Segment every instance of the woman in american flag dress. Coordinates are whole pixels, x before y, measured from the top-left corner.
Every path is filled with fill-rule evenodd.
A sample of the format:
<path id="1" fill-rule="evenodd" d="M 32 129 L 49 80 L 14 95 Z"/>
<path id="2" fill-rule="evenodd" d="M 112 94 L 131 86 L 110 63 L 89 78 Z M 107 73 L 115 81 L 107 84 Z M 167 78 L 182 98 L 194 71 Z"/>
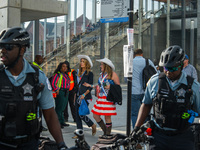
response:
<path id="1" fill-rule="evenodd" d="M 117 115 L 116 109 L 116 105 L 112 102 L 107 100 L 107 95 L 110 88 L 110 84 L 115 84 L 120 85 L 120 83 L 118 75 L 113 71 L 115 68 L 115 67 L 111 61 L 109 59 L 105 58 L 96 61 L 100 62 L 101 73 L 98 82 L 98 86 L 100 86 L 100 92 L 92 110 L 93 116 L 96 121 L 99 125 L 103 131 L 103 135 L 110 135 L 112 127 L 112 123 L 111 116 L 113 115 Z M 94 89 L 94 85 L 89 84 L 87 83 L 82 84 L 88 87 L 93 87 Z M 105 124 L 101 117 L 102 116 L 104 116 L 105 120 Z"/>

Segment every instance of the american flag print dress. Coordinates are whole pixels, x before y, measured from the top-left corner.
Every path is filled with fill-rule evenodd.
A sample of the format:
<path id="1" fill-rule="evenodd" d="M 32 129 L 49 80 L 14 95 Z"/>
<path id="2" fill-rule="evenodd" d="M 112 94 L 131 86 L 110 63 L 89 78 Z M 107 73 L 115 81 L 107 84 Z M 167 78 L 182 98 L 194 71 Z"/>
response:
<path id="1" fill-rule="evenodd" d="M 112 102 L 109 101 L 105 98 L 107 98 L 106 95 L 102 89 L 101 87 L 100 93 L 97 100 L 92 109 L 91 112 L 97 115 L 106 115 L 108 116 L 113 115 L 117 115 L 116 109 L 116 105 Z M 113 80 L 107 79 L 105 78 L 102 83 L 105 84 L 105 83 L 114 84 Z M 104 76 L 102 74 L 99 79 L 99 82 L 98 82 L 100 85 L 100 82 Z M 105 92 L 108 93 L 108 91 Z"/>

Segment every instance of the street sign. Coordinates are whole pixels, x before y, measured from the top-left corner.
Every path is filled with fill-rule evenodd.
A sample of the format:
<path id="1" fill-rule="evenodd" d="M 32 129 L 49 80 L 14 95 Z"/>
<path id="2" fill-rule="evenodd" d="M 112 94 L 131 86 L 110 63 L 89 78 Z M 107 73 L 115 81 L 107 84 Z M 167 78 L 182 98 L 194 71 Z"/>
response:
<path id="1" fill-rule="evenodd" d="M 130 19 L 127 17 L 121 17 L 119 18 L 108 18 L 100 19 L 101 23 L 106 23 L 119 22 L 126 22 Z"/>
<path id="2" fill-rule="evenodd" d="M 129 4 L 129 0 L 101 0 L 101 20 L 100 18 L 101 23 L 116 22 L 127 22 L 129 20 L 128 13 Z"/>
<path id="3" fill-rule="evenodd" d="M 127 35 L 128 45 L 134 45 L 134 29 L 132 28 L 127 28 Z"/>
<path id="4" fill-rule="evenodd" d="M 123 50 L 123 57 L 124 71 L 124 77 L 132 77 L 133 67 L 132 65 L 133 61 L 133 45 L 124 45 Z"/>

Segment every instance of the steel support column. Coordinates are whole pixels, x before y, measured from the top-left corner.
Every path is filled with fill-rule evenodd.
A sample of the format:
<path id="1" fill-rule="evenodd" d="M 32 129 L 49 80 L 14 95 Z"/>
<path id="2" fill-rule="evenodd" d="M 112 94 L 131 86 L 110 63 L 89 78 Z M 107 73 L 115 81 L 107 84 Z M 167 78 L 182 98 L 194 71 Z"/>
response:
<path id="1" fill-rule="evenodd" d="M 138 48 L 142 48 L 142 24 L 143 10 L 143 0 L 139 0 L 139 37 Z"/>
<path id="2" fill-rule="evenodd" d="M 82 31 L 85 32 L 86 22 L 86 0 L 83 0 L 83 20 Z"/>
<path id="3" fill-rule="evenodd" d="M 185 38 L 186 34 L 185 30 L 186 26 L 186 17 L 185 19 L 186 13 L 186 9 L 185 11 L 186 5 L 185 0 L 182 0 L 182 4 L 181 2 L 182 6 L 181 10 L 182 8 L 182 13 L 181 26 L 182 36 L 181 34 L 182 45 L 182 49 L 186 51 L 185 46 L 185 40 L 186 36 Z"/>
<path id="4" fill-rule="evenodd" d="M 33 20 L 33 44 L 32 57 L 32 61 L 34 61 L 35 57 L 35 55 L 39 54 L 39 20 L 35 20 L 34 22 Z"/>
<path id="5" fill-rule="evenodd" d="M 194 65 L 194 20 L 191 20 L 191 24 L 190 33 L 190 64 Z"/>
<path id="6" fill-rule="evenodd" d="M 76 34 L 76 25 L 77 11 L 77 0 L 74 0 L 74 34 L 76 37 L 77 32 Z"/>
<path id="7" fill-rule="evenodd" d="M 167 31 L 166 38 L 166 47 L 169 47 L 170 45 L 170 0 L 167 0 L 167 26 L 166 33 Z"/>
<path id="8" fill-rule="evenodd" d="M 128 87 L 127 92 L 127 124 L 126 135 L 128 136 L 130 135 L 131 123 L 131 100 L 132 84 L 132 77 L 128 77 L 127 84 L 127 89 Z M 130 4 L 129 15 L 129 28 L 133 28 L 133 0 L 130 0 Z"/>

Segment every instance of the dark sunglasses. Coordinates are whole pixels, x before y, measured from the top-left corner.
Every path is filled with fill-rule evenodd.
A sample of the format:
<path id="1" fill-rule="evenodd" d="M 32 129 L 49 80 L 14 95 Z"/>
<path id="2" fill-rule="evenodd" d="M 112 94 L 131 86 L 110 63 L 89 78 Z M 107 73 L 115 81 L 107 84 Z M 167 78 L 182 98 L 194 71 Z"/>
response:
<path id="1" fill-rule="evenodd" d="M 172 72 L 178 71 L 178 68 L 179 68 L 183 65 L 179 65 L 178 67 L 165 67 L 163 68 L 167 71 Z"/>
<path id="2" fill-rule="evenodd" d="M 13 44 L 0 44 L 0 49 L 4 49 L 3 48 L 9 51 L 13 50 L 13 48 L 17 47 L 21 47 L 19 45 Z"/>

